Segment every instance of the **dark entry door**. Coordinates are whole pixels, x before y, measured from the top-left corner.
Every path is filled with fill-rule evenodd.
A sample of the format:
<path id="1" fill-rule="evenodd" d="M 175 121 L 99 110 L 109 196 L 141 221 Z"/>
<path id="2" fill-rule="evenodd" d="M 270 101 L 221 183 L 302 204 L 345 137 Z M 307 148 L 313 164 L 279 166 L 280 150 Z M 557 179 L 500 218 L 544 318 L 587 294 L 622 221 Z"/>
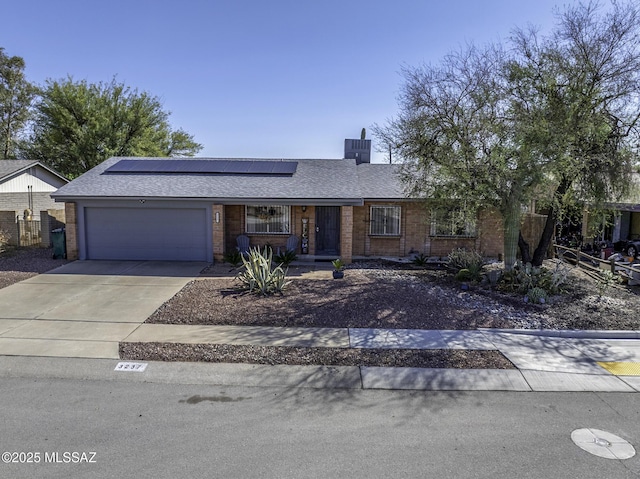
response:
<path id="1" fill-rule="evenodd" d="M 340 207 L 316 207 L 316 255 L 324 255 L 339 256 L 340 252 L 339 246 L 340 242 Z"/>

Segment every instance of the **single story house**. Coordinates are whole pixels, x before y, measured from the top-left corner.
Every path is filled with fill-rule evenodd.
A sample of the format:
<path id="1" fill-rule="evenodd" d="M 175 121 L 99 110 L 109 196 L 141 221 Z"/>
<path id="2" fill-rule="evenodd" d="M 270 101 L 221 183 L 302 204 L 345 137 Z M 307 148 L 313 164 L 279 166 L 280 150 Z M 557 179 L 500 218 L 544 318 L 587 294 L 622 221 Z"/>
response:
<path id="1" fill-rule="evenodd" d="M 0 229 L 7 231 L 11 235 L 10 244 L 20 244 L 20 238 L 25 236 L 24 226 L 20 229 L 20 221 L 35 221 L 39 223 L 41 211 L 62 210 L 62 206 L 54 201 L 49 195 L 70 181 L 63 176 L 39 161 L 23 160 L 0 160 Z M 39 244 L 40 226 L 29 224 L 25 228 L 35 236 L 29 239 L 38 239 L 36 243 L 29 241 L 30 244 Z M 60 211 L 54 215 L 60 222 L 64 219 Z M 52 224 L 46 217 L 46 225 Z M 49 241 L 46 235 L 45 241 Z"/>
<path id="2" fill-rule="evenodd" d="M 39 161 L 21 160 L 0 160 L 0 211 L 13 211 L 17 215 L 24 215 L 24 210 L 28 209 L 35 213 L 39 211 L 59 208 L 61 205 L 56 205 L 50 194 L 70 181 Z"/>
<path id="3" fill-rule="evenodd" d="M 65 203 L 68 258 L 137 260 L 144 259 L 221 261 L 225 252 L 235 250 L 240 234 L 249 237 L 251 246 L 270 245 L 275 248 L 284 248 L 290 236 L 295 235 L 299 240 L 296 252 L 300 259 L 332 259 L 340 257 L 347 263 L 358 257 L 387 256 L 401 257 L 416 253 L 443 257 L 456 247 L 475 249 L 488 256 L 498 257 L 502 252 L 502 224 L 499 216 L 489 211 L 480 212 L 476 224 L 460 224 L 450 212 L 441 213 L 428 212 L 423 202 L 405 198 L 397 173 L 397 165 L 369 163 L 371 140 L 346 140 L 344 159 L 111 158 L 57 190 L 52 196 L 56 201 Z"/>

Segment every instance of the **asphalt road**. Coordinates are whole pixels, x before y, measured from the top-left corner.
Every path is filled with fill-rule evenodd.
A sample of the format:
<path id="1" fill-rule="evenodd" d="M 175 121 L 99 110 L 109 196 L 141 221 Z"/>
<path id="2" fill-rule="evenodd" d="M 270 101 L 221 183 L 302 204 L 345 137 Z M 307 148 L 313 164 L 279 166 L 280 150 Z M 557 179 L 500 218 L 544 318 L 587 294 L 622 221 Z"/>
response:
<path id="1" fill-rule="evenodd" d="M 640 455 L 624 461 L 603 459 L 581 450 L 571 441 L 571 431 L 580 428 L 596 428 L 621 436 L 640 449 L 640 409 L 637 394 L 611 393 L 504 393 L 497 392 L 449 393 L 291 388 L 228 387 L 84 380 L 3 378 L 0 393 L 2 407 L 1 450 L 12 454 L 17 463 L 0 464 L 0 478 L 95 478 L 118 477 L 155 478 L 339 478 L 419 477 L 424 478 L 638 478 L 640 474 Z"/>

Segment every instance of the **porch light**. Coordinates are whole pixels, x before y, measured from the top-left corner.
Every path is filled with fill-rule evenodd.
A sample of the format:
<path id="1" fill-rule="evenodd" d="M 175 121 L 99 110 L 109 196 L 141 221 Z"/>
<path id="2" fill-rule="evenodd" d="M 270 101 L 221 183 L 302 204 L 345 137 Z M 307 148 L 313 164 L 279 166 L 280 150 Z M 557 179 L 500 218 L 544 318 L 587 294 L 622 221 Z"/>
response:
<path id="1" fill-rule="evenodd" d="M 215 214 L 215 223 L 220 223 L 220 212 L 216 211 Z"/>

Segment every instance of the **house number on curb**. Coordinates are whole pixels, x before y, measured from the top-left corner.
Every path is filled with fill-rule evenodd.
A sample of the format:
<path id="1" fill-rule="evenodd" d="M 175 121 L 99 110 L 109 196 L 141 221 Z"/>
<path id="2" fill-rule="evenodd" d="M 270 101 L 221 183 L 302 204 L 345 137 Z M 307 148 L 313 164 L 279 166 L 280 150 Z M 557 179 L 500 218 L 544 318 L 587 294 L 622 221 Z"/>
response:
<path id="1" fill-rule="evenodd" d="M 116 366 L 114 370 L 117 371 L 126 371 L 143 372 L 146 368 L 148 363 L 125 362 L 119 362 Z"/>

